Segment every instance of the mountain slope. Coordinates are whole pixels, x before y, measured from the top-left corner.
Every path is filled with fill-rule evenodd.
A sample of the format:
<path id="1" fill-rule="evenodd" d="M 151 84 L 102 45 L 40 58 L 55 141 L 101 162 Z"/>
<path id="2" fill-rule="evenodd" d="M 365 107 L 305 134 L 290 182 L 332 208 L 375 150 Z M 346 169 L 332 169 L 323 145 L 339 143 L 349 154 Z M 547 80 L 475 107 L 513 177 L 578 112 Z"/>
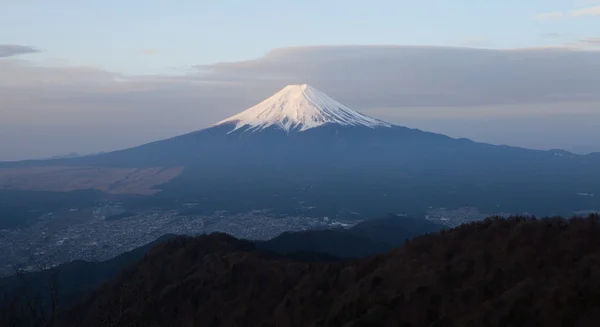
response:
<path id="1" fill-rule="evenodd" d="M 299 262 L 255 251 L 250 243 L 222 235 L 215 235 L 174 240 L 152 250 L 148 256 L 102 289 L 73 312 L 81 312 L 80 326 L 102 326 L 118 320 L 123 324 L 165 326 L 205 325 L 210 326 L 499 326 L 593 326 L 600 318 L 600 287 L 596 281 L 600 276 L 600 267 L 596 264 L 600 255 L 600 224 L 597 217 L 567 221 L 562 219 L 534 220 L 525 218 L 493 219 L 466 225 L 438 234 L 421 237 L 411 241 L 403 248 L 387 254 L 350 262 L 322 263 Z"/>
<path id="2" fill-rule="evenodd" d="M 358 258 L 379 253 L 383 253 L 391 250 L 393 246 L 373 239 L 341 230 L 317 230 L 313 231 L 286 232 L 270 240 L 261 242 L 257 242 L 257 247 L 263 249 L 284 254 L 291 254 L 301 252 L 308 252 L 328 254 L 342 258 Z"/>
<path id="3" fill-rule="evenodd" d="M 404 245 L 405 240 L 425 234 L 440 231 L 442 227 L 422 219 L 403 217 L 390 216 L 382 219 L 377 218 L 360 223 L 349 229 L 323 230 L 312 230 L 300 232 L 287 232 L 267 241 L 255 241 L 256 248 L 273 252 L 285 254 L 289 258 L 312 261 L 334 261 L 340 258 L 359 258 L 389 251 L 394 248 Z M 134 264 L 140 259 L 152 248 L 158 244 L 177 237 L 176 235 L 165 235 L 152 242 L 108 260 L 100 262 L 88 262 L 79 260 L 63 264 L 53 268 L 43 271 L 32 272 L 0 278 L 0 290 L 11 294 L 26 285 L 32 295 L 38 293 L 43 294 L 47 292 L 47 282 L 53 275 L 57 277 L 60 294 L 70 302 L 78 298 L 78 295 L 88 292 L 114 277 L 118 272 Z"/>
<path id="4" fill-rule="evenodd" d="M 129 149 L 99 155 L 76 158 L 0 164 L 0 189 L 29 189 L 50 188 L 55 191 L 95 188 L 111 194 L 141 194 L 174 201 L 200 202 L 209 210 L 241 211 L 268 208 L 282 214 L 297 213 L 315 216 L 344 216 L 373 217 L 388 212 L 423 212 L 429 207 L 449 207 L 474 206 L 488 212 L 531 212 L 540 215 L 571 214 L 574 210 L 600 209 L 600 196 L 582 196 L 578 194 L 600 194 L 600 157 L 593 155 L 578 155 L 555 151 L 541 151 L 485 144 L 388 124 L 355 112 L 308 85 L 288 86 L 262 103 L 206 129 Z"/>
<path id="5" fill-rule="evenodd" d="M 370 220 L 366 220 L 354 226 L 347 231 L 350 233 L 388 244 L 396 248 L 404 245 L 406 241 L 422 235 L 439 232 L 445 227 L 421 218 L 389 214 L 385 217 Z"/>
<path id="6" fill-rule="evenodd" d="M 89 292 L 99 287 L 105 282 L 117 275 L 121 270 L 134 264 L 146 254 L 151 248 L 168 240 L 175 238 L 175 235 L 164 235 L 156 240 L 140 247 L 122 254 L 114 258 L 101 262 L 90 262 L 79 260 L 59 265 L 59 266 L 42 271 L 24 273 L 19 276 L 16 275 L 0 278 L 0 289 L 9 299 L 13 295 L 25 291 L 32 297 L 48 295 L 49 287 L 48 283 L 52 278 L 56 278 L 58 294 L 61 300 L 61 305 L 68 305 L 73 303 Z"/>
<path id="7" fill-rule="evenodd" d="M 360 258 L 389 251 L 402 246 L 408 240 L 429 233 L 439 232 L 443 227 L 423 219 L 408 217 L 400 217 L 393 214 L 387 217 L 368 220 L 360 223 L 349 229 L 321 230 L 313 230 L 298 232 L 286 232 L 268 241 L 256 242 L 258 248 L 269 250 L 274 252 L 286 254 L 298 252 L 313 252 L 327 254 L 342 258 Z"/>

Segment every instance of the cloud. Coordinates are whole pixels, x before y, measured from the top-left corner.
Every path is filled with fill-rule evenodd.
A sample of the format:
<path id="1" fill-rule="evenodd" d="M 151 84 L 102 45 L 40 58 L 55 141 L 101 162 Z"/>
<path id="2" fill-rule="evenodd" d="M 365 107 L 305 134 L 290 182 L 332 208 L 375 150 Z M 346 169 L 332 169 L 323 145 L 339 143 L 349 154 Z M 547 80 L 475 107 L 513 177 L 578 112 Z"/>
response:
<path id="1" fill-rule="evenodd" d="M 548 12 L 550 13 L 545 13 L 539 14 L 534 17 L 537 20 L 553 20 L 563 18 L 565 17 L 565 14 L 562 12 Z"/>
<path id="2" fill-rule="evenodd" d="M 549 39 L 560 39 L 569 38 L 573 37 L 573 34 L 569 33 L 559 33 L 553 32 L 551 33 L 546 33 L 541 35 L 541 37 Z"/>
<path id="3" fill-rule="evenodd" d="M 589 38 L 584 38 L 572 41 L 564 44 L 565 47 L 575 49 L 590 50 L 594 50 L 600 48 L 600 37 L 587 37 Z"/>
<path id="4" fill-rule="evenodd" d="M 600 48 L 600 37 L 589 37 L 585 38 L 577 39 L 553 46 L 556 48 L 560 48 L 568 50 L 595 50 Z"/>
<path id="5" fill-rule="evenodd" d="M 581 9 L 571 11 L 570 14 L 571 17 L 590 16 L 600 16 L 600 6 L 596 6 L 594 7 L 593 7 Z"/>
<path id="6" fill-rule="evenodd" d="M 600 83 L 600 52 L 561 47 L 542 49 L 513 49 L 505 50 L 452 47 L 398 46 L 315 46 L 277 49 L 260 58 L 244 61 L 195 66 L 187 75 L 127 76 L 93 67 L 75 66 L 43 67 L 29 61 L 8 58 L 0 61 L 0 98 L 2 102 L 0 113 L 0 159 L 23 157 L 29 154 L 36 157 L 71 152 L 85 153 L 126 147 L 202 128 L 255 104 L 288 84 L 309 83 L 354 109 L 375 113 L 379 118 L 396 117 L 410 108 L 412 114 L 420 115 L 428 108 L 442 108 L 437 111 L 473 110 L 487 117 L 498 117 L 498 111 L 508 107 L 515 114 L 529 113 L 541 122 L 548 116 L 569 115 L 578 107 L 578 115 L 596 114 L 600 98 L 597 88 Z M 560 134 L 549 127 L 547 132 L 557 139 L 571 140 L 569 134 Z M 596 44 L 597 38 L 579 39 L 580 44 Z M 497 129 L 507 129 L 509 125 L 497 125 Z M 592 135 L 588 139 L 600 139 L 600 135 Z M 425 119 L 442 119 L 433 116 Z"/>
<path id="7" fill-rule="evenodd" d="M 589 70 L 593 65 L 600 65 L 600 53 L 590 53 L 559 48 L 549 49 L 524 49 L 502 50 L 440 47 L 381 46 L 377 47 L 349 47 L 315 47 L 291 48 L 276 50 L 257 60 L 197 67 L 202 73 L 190 78 L 206 78 L 214 80 L 237 82 L 250 81 L 274 87 L 281 84 L 308 82 L 360 107 L 372 105 L 385 106 L 467 106 L 493 104 L 550 102 L 590 98 L 600 98 L 593 86 L 587 83 L 590 79 L 600 82 L 600 67 Z"/>
<path id="8" fill-rule="evenodd" d="M 573 18 L 585 16 L 600 16 L 600 6 L 596 6 L 592 7 L 585 8 L 572 10 L 567 12 L 552 12 L 539 14 L 534 17 L 537 20 L 553 20 L 565 18 Z"/>
<path id="9" fill-rule="evenodd" d="M 600 52 L 579 51 L 560 45 L 546 48 L 501 50 L 452 47 L 398 46 L 333 46 L 301 47 L 277 49 L 258 59 L 244 61 L 195 66 L 192 74 L 172 76 L 126 76 L 97 68 L 77 66 L 43 67 L 24 60 L 6 60 L 0 63 L 0 92 L 10 90 L 14 96 L 21 93 L 25 99 L 30 94 L 53 96 L 55 101 L 81 101 L 78 111 L 83 112 L 89 107 L 125 107 L 132 102 L 145 103 L 160 99 L 177 102 L 190 100 L 199 110 L 217 112 L 224 110 L 223 116 L 232 113 L 261 99 L 287 84 L 308 83 L 355 107 L 390 106 L 470 106 L 524 103 L 552 103 L 560 101 L 600 100 L 596 85 L 600 85 Z M 599 38 L 588 38 L 570 42 L 571 46 L 596 46 Z"/>
<path id="10" fill-rule="evenodd" d="M 463 41 L 458 44 L 459 46 L 470 47 L 481 47 L 489 45 L 489 39 L 485 37 L 472 37 L 474 38 L 467 39 Z"/>
<path id="11" fill-rule="evenodd" d="M 36 53 L 40 52 L 40 50 L 33 47 L 20 45 L 2 44 L 0 44 L 0 58 L 2 58 L 16 56 L 25 54 Z"/>
<path id="12" fill-rule="evenodd" d="M 156 49 L 143 49 L 139 51 L 140 54 L 149 55 L 155 55 L 161 53 Z"/>
<path id="13" fill-rule="evenodd" d="M 588 44 L 594 46 L 600 46 L 600 37 L 588 37 L 590 38 L 585 38 L 578 41 L 581 43 Z"/>
<path id="14" fill-rule="evenodd" d="M 494 105 L 509 103 L 542 103 L 570 100 L 600 99 L 600 95 L 591 82 L 600 83 L 600 52 L 578 51 L 559 45 L 545 48 L 496 50 L 455 47 L 399 46 L 319 46 L 276 49 L 257 59 L 244 61 L 193 66 L 194 71 L 186 75 L 166 76 L 127 76 L 92 67 L 76 66 L 42 67 L 25 60 L 6 60 L 0 63 L 0 90 L 6 89 L 53 94 L 76 94 L 80 96 L 127 97 L 132 101 L 148 96 L 144 92 L 151 93 L 153 97 L 180 96 L 197 100 L 201 106 L 206 99 L 227 101 L 239 98 L 234 104 L 250 104 L 288 84 L 309 83 L 353 105 L 428 106 L 444 105 L 449 106 Z M 574 44 L 596 46 L 599 38 L 592 37 L 570 42 Z"/>

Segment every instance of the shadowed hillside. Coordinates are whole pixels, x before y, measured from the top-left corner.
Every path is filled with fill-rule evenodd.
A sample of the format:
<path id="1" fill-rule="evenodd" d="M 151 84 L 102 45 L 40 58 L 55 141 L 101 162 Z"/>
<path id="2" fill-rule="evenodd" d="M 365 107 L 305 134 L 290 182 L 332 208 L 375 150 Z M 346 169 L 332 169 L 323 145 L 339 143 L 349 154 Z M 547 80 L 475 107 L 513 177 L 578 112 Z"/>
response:
<path id="1" fill-rule="evenodd" d="M 24 292 L 29 296 L 34 297 L 39 296 L 48 297 L 48 283 L 51 279 L 56 282 L 57 294 L 62 306 L 72 304 L 91 291 L 98 287 L 117 274 L 124 268 L 135 264 L 148 251 L 154 246 L 169 239 L 176 237 L 175 235 L 165 235 L 152 242 L 127 252 L 108 260 L 101 262 L 90 262 L 78 260 L 63 264 L 56 267 L 40 271 L 25 273 L 21 273 L 6 277 L 0 279 L 0 295 L 6 295 L 10 296 L 15 294 L 20 295 Z"/>
<path id="2" fill-rule="evenodd" d="M 191 238 L 177 238 L 154 248 L 140 262 L 94 294 L 68 317 L 68 322 L 86 326 L 365 326 L 594 326 L 600 319 L 600 223 L 598 216 L 566 220 L 558 218 L 538 220 L 531 218 L 490 219 L 414 239 L 402 248 L 386 254 L 353 261 L 339 262 L 300 262 L 255 250 L 252 243 L 220 234 Z"/>
<path id="3" fill-rule="evenodd" d="M 441 227 L 422 219 L 395 216 L 394 214 L 382 219 L 375 219 L 363 222 L 349 229 L 323 230 L 285 233 L 269 241 L 256 241 L 255 244 L 259 249 L 283 254 L 288 259 L 300 262 L 331 262 L 364 257 L 374 254 L 383 253 L 404 244 L 405 240 L 428 232 L 438 231 Z M 176 236 L 166 235 L 156 241 L 104 262 L 73 261 L 48 270 L 20 274 L 0 279 L 0 298 L 6 293 L 8 300 L 14 296 L 34 298 L 40 295 L 42 303 L 50 304 L 54 295 L 62 310 L 72 304 L 94 289 L 112 278 L 123 269 L 135 264 L 148 250 L 158 243 Z M 114 219 L 119 219 L 122 215 L 116 215 Z M 5 301 L 0 301 L 0 312 L 2 305 Z M 56 294 L 49 293 L 54 288 Z"/>
<path id="4" fill-rule="evenodd" d="M 406 240 L 422 235 L 439 231 L 444 227 L 421 218 L 405 217 L 389 214 L 386 218 L 368 220 L 360 223 L 348 229 L 322 230 L 317 230 L 297 232 L 286 232 L 270 240 L 257 243 L 257 247 L 279 253 L 287 254 L 297 252 L 311 252 L 324 253 L 343 258 L 358 258 L 386 252 L 403 245 Z"/>

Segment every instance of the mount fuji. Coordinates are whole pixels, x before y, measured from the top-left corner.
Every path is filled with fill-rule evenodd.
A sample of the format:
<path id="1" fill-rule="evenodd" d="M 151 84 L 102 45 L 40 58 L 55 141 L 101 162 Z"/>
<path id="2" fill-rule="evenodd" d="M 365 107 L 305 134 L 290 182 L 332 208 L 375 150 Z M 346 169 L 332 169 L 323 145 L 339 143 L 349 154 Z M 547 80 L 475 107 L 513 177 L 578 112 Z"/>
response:
<path id="1" fill-rule="evenodd" d="M 384 127 L 391 127 L 390 124 L 371 118 L 350 109 L 318 90 L 306 84 L 301 85 L 288 85 L 271 97 L 256 105 L 236 115 L 219 122 L 215 126 L 231 124 L 236 125 L 233 131 L 240 129 L 251 131 L 263 130 L 269 127 L 275 127 L 287 131 L 302 131 L 330 124 L 343 126 Z"/>
<path id="2" fill-rule="evenodd" d="M 84 157 L 5 163 L 0 164 L 0 189 L 64 191 L 95 189 L 116 196 L 143 195 L 153 203 L 196 203 L 199 211 L 267 209 L 287 215 L 294 214 L 321 216 L 354 216 L 363 218 L 389 212 L 422 212 L 430 207 L 457 207 L 470 206 L 493 212 L 529 212 L 539 214 L 570 214 L 575 210 L 600 209 L 600 158 L 561 151 L 542 151 L 479 143 L 395 125 L 367 116 L 349 108 L 309 85 L 288 85 L 269 98 L 250 108 L 202 130 L 124 150 Z"/>

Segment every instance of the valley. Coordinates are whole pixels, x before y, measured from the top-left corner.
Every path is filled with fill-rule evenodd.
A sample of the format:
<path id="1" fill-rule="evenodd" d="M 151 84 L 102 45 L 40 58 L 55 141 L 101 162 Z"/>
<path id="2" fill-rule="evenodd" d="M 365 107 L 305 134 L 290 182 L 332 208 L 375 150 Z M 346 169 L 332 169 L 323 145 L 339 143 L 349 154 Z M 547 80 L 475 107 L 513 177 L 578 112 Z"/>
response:
<path id="1" fill-rule="evenodd" d="M 312 217 L 300 214 L 279 215 L 270 210 L 255 210 L 239 213 L 223 211 L 200 214 L 190 208 L 170 209 L 159 208 L 151 209 L 130 209 L 125 201 L 108 201 L 89 207 L 72 207 L 42 214 L 29 226 L 11 229 L 0 229 L 0 248 L 6 249 L 0 253 L 0 276 L 13 274 L 16 268 L 25 271 L 33 271 L 76 260 L 83 260 L 92 262 L 106 260 L 151 242 L 166 234 L 195 236 L 200 234 L 220 232 L 240 238 L 252 240 L 266 240 L 274 238 L 282 233 L 309 230 L 348 228 L 360 223 L 362 219 L 347 219 L 332 217 Z M 475 208 L 465 207 L 456 209 L 438 208 L 431 208 L 426 211 L 424 218 L 441 226 L 454 227 L 464 223 L 481 220 L 492 215 L 510 216 L 510 213 L 490 212 L 483 212 Z"/>
<path id="2" fill-rule="evenodd" d="M 0 254 L 0 276 L 13 274 L 16 268 L 26 271 L 38 270 L 43 267 L 51 267 L 74 260 L 99 261 L 106 260 L 153 241 L 166 234 L 185 235 L 193 236 L 205 233 L 222 232 L 241 238 L 255 240 L 267 240 L 284 232 L 314 229 L 351 227 L 361 220 L 341 220 L 290 215 L 280 216 L 271 213 L 267 210 L 256 210 L 244 213 L 233 214 L 224 212 L 200 215 L 188 215 L 177 210 L 153 209 L 139 210 L 125 218 L 112 220 L 107 218 L 113 217 L 123 212 L 123 204 L 119 202 L 111 202 L 99 206 L 84 208 L 72 208 L 43 214 L 30 226 L 21 228 L 0 230 L 0 248 L 4 249 Z"/>

